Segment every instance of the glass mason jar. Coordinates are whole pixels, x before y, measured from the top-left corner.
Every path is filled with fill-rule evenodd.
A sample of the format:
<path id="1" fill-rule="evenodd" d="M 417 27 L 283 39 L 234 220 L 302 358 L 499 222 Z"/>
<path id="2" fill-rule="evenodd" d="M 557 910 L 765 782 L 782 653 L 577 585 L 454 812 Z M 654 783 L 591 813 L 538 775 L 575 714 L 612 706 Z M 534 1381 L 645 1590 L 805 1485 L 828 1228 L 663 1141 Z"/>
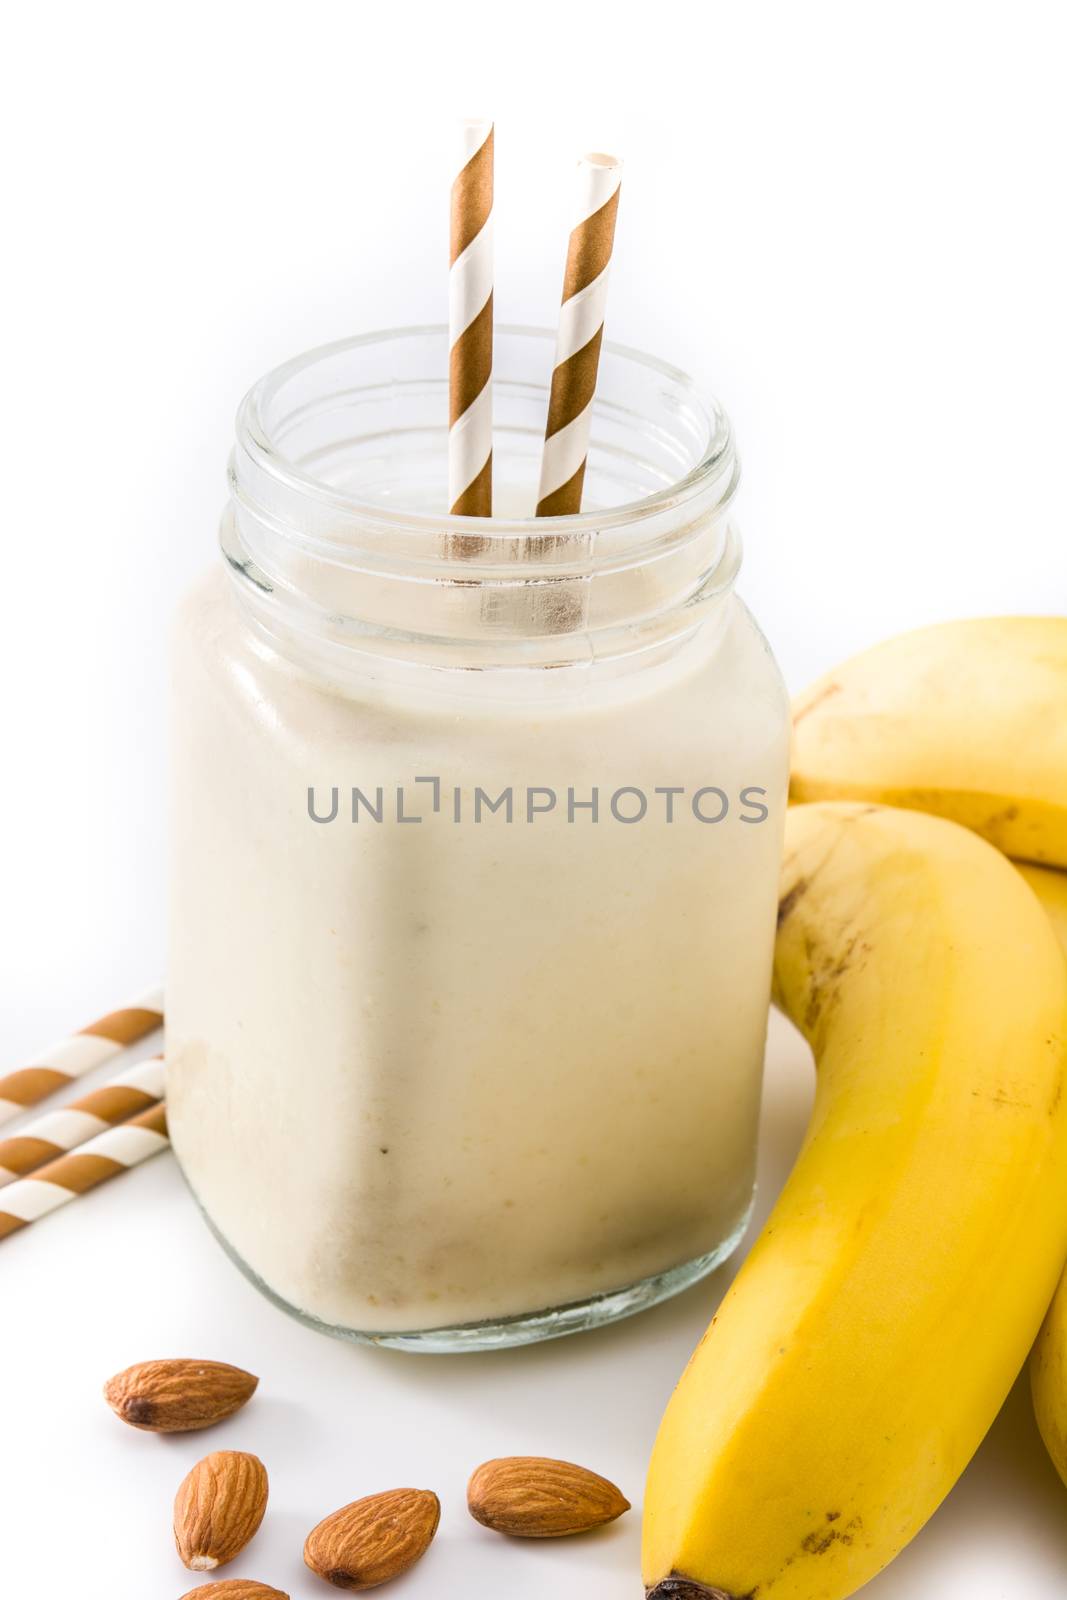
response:
<path id="1" fill-rule="evenodd" d="M 603 349 L 583 514 L 537 522 L 532 513 L 554 345 L 551 334 L 498 328 L 494 376 L 496 516 L 490 521 L 446 516 L 447 331 L 421 328 L 345 341 L 297 358 L 260 381 L 241 406 L 221 540 L 225 562 L 183 604 L 176 644 L 171 948 L 167 992 L 168 1110 L 174 1147 L 191 1187 L 219 1238 L 258 1285 L 289 1310 L 337 1335 L 437 1351 L 506 1345 L 589 1327 L 656 1302 L 707 1273 L 738 1244 L 750 1209 L 788 759 L 788 706 L 768 646 L 733 591 L 740 550 L 730 514 L 739 471 L 727 417 L 675 370 L 616 346 Z"/>

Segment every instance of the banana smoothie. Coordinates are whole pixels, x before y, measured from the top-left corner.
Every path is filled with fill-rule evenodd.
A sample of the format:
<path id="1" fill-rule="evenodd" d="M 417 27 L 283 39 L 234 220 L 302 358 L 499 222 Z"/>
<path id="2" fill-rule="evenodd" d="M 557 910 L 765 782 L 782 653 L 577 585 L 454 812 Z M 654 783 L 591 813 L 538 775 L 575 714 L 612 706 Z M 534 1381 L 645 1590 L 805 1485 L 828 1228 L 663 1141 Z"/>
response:
<path id="1" fill-rule="evenodd" d="M 650 1303 L 699 1276 L 736 1244 L 750 1208 L 787 772 L 787 702 L 766 644 L 732 590 L 738 545 L 728 517 L 736 474 L 727 422 L 674 377 L 665 416 L 654 411 L 669 382 L 654 362 L 607 352 L 603 377 L 642 401 L 621 452 L 589 462 L 601 513 L 537 524 L 493 519 L 476 541 L 468 523 L 409 509 L 430 500 L 429 467 L 411 443 L 422 403 L 404 377 L 438 363 L 421 334 L 321 351 L 264 381 L 243 409 L 223 546 L 229 568 L 205 579 L 183 606 L 175 657 L 172 937 L 167 998 L 168 1107 L 174 1147 L 193 1191 L 224 1244 L 267 1292 L 304 1317 L 349 1335 L 435 1348 L 511 1342 L 589 1325 Z M 498 350 L 501 431 L 514 416 L 516 494 L 530 479 L 521 441 L 531 335 Z M 379 364 L 393 375 L 392 401 L 352 400 L 381 390 Z"/>

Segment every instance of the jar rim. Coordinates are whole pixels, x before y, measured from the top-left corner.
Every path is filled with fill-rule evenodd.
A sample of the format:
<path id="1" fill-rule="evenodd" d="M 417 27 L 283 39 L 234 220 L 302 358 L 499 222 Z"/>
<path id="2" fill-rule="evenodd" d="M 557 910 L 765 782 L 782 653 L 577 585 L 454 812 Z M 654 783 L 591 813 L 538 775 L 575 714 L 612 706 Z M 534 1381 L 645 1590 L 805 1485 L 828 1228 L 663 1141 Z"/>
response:
<path id="1" fill-rule="evenodd" d="M 478 517 L 388 506 L 341 490 L 317 477 L 284 454 L 265 421 L 265 411 L 286 383 L 318 364 L 343 352 L 406 339 L 449 336 L 446 324 L 420 324 L 377 330 L 326 343 L 299 354 L 271 369 L 252 386 L 239 406 L 236 419 L 237 439 L 261 470 L 323 503 L 356 517 L 366 517 L 397 532 L 424 533 L 430 530 L 459 536 L 475 534 L 483 540 L 524 538 L 544 531 L 549 521 L 554 535 L 565 537 L 620 526 L 684 504 L 704 493 L 727 469 L 736 478 L 737 466 L 731 421 L 719 402 L 678 367 L 622 343 L 604 340 L 603 352 L 646 370 L 684 392 L 708 422 L 708 438 L 699 460 L 680 478 L 642 497 L 605 508 L 547 519 L 534 517 Z M 543 341 L 555 347 L 555 332 L 532 325 L 505 323 L 496 324 L 499 335 Z"/>

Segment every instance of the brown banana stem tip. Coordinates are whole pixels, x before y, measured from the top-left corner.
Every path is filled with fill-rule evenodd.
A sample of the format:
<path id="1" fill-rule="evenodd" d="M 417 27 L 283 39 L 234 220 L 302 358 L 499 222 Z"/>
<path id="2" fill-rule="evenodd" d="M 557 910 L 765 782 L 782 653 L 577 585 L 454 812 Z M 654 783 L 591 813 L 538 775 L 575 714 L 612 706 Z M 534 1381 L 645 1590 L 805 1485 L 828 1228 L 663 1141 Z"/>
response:
<path id="1" fill-rule="evenodd" d="M 750 1600 L 750 1596 L 735 1596 L 721 1589 L 678 1575 L 671 1575 L 646 1591 L 646 1600 Z"/>

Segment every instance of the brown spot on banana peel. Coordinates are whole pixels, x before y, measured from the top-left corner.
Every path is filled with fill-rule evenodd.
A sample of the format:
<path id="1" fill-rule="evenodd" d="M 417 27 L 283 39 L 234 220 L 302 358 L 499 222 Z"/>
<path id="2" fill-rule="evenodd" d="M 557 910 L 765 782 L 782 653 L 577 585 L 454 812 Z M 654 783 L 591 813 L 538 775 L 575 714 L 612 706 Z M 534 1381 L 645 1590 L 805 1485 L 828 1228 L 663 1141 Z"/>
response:
<path id="1" fill-rule="evenodd" d="M 853 1544 L 855 1535 L 861 1531 L 863 1526 L 862 1518 L 857 1516 L 852 1518 L 841 1529 L 833 1525 L 840 1520 L 841 1515 L 840 1511 L 826 1512 L 826 1528 L 811 1531 L 801 1542 L 799 1554 L 821 1556 L 838 1543 L 847 1547 Z M 790 1557 L 785 1565 L 791 1565 L 794 1558 Z"/>
<path id="2" fill-rule="evenodd" d="M 805 930 L 802 934 L 805 958 L 808 969 L 808 997 L 802 1020 L 796 1017 L 807 1037 L 812 1040 L 817 1026 L 838 998 L 840 981 L 853 965 L 863 966 L 871 947 L 861 929 L 850 933 L 845 925 L 838 930 L 838 939 L 816 940 L 811 932 Z M 801 874 L 779 900 L 776 926 L 781 929 L 842 842 L 838 832 L 820 860 L 808 874 Z M 857 807 L 842 817 L 844 824 L 853 824 L 865 817 L 883 812 L 887 808 L 877 803 Z M 775 1004 L 782 1004 L 776 979 L 774 996 Z M 785 869 L 787 873 L 796 858 L 794 854 L 787 858 Z M 843 938 L 844 946 L 839 955 L 832 950 Z M 859 960 L 854 960 L 858 948 Z M 820 954 L 825 945 L 826 954 Z"/>
<path id="3" fill-rule="evenodd" d="M 839 1530 L 831 1526 L 824 1530 L 816 1531 L 806 1536 L 801 1547 L 804 1553 L 810 1555 L 819 1555 L 825 1553 L 837 1542 L 849 1547 L 853 1542 L 853 1534 L 847 1530 Z"/>
<path id="4" fill-rule="evenodd" d="M 831 680 L 808 703 L 804 705 L 794 714 L 793 721 L 794 727 L 813 710 L 823 703 L 829 698 L 841 691 L 842 685 L 838 680 Z"/>
<path id="5" fill-rule="evenodd" d="M 777 918 L 777 926 L 781 927 L 809 886 L 808 880 L 801 876 L 797 881 L 786 893 L 779 902 Z"/>
<path id="6" fill-rule="evenodd" d="M 841 981 L 854 965 L 862 967 L 863 962 L 854 960 L 858 948 L 862 956 L 869 952 L 870 945 L 857 933 L 848 937 L 839 955 L 828 954 L 820 966 L 816 966 L 814 945 L 808 951 L 811 970 L 809 996 L 804 1017 L 805 1034 L 811 1035 L 820 1019 L 835 1005 L 840 996 Z"/>
<path id="7" fill-rule="evenodd" d="M 778 908 L 777 925 L 781 927 L 810 886 L 812 881 L 812 875 L 800 875 L 795 882 L 780 899 Z M 877 804 L 869 804 L 858 808 L 841 819 L 847 824 L 851 824 L 866 816 L 878 813 L 886 808 Z M 840 842 L 839 833 L 834 838 L 826 850 L 821 860 L 815 867 L 815 876 L 824 867 L 834 854 Z M 787 872 L 796 858 L 795 854 L 788 856 L 783 866 Z"/>

